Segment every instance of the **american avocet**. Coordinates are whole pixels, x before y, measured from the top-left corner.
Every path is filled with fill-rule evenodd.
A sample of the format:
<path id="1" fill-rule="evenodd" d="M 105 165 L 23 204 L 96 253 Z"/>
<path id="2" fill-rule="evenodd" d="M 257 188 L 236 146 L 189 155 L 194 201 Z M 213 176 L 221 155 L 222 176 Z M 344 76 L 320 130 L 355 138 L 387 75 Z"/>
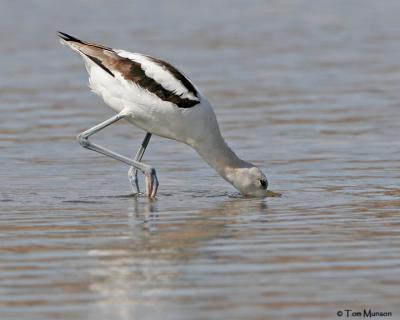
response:
<path id="1" fill-rule="evenodd" d="M 188 78 L 167 62 L 145 55 L 111 48 L 96 44 L 83 41 L 64 33 L 60 32 L 61 43 L 68 46 L 82 56 L 89 76 L 89 85 L 92 91 L 103 98 L 104 102 L 117 112 L 115 116 L 79 134 L 78 139 L 82 146 L 128 164 L 130 168 L 128 174 L 134 192 L 139 193 L 137 174 L 139 169 L 145 176 L 147 196 L 155 197 L 159 185 L 155 169 L 141 161 L 152 134 L 179 141 L 187 144 L 194 148 L 207 163 L 244 195 L 257 196 L 264 196 L 268 194 L 267 190 L 268 182 L 266 176 L 259 168 L 248 162 L 241 160 L 230 148 L 221 135 L 215 114 L 209 102 L 192 83 Z M 141 146 L 133 159 L 128 158 L 89 141 L 89 137 L 121 119 L 125 119 L 147 132 Z"/>

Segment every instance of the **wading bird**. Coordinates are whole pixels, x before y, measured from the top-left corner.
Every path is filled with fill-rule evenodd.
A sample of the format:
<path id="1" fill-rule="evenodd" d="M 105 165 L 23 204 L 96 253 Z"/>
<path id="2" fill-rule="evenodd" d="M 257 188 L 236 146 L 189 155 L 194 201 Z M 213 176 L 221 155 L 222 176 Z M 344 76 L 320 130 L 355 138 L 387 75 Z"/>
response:
<path id="1" fill-rule="evenodd" d="M 142 54 L 119 50 L 80 40 L 65 33 L 59 32 L 60 41 L 79 54 L 83 58 L 89 77 L 89 85 L 92 91 L 101 97 L 117 114 L 109 119 L 79 134 L 78 139 L 82 146 L 125 163 L 129 165 L 128 177 L 135 193 L 140 193 L 137 176 L 139 170 L 145 175 L 146 187 L 146 194 L 151 198 L 155 197 L 159 185 L 155 169 L 141 161 L 152 134 L 182 142 L 194 148 L 200 156 L 224 178 L 244 195 L 262 197 L 267 195 L 268 180 L 259 168 L 248 162 L 241 160 L 231 149 L 227 144 L 221 134 L 215 114 L 210 104 L 190 80 L 174 67 L 167 62 Z M 121 119 L 125 119 L 145 131 L 146 135 L 135 157 L 131 159 L 89 141 L 89 137 Z"/>

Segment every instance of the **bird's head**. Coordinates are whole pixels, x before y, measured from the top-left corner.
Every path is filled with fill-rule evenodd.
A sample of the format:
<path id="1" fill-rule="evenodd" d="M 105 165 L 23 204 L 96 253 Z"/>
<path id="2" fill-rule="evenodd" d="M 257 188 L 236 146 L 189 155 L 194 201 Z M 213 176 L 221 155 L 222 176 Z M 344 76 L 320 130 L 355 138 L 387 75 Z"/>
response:
<path id="1" fill-rule="evenodd" d="M 268 181 L 265 175 L 258 167 L 252 165 L 248 167 L 237 168 L 233 168 L 228 171 L 230 171 L 226 176 L 227 180 L 232 183 L 235 188 L 239 190 L 242 194 L 247 196 L 262 197 L 266 197 L 268 194 L 267 189 L 268 185 Z"/>

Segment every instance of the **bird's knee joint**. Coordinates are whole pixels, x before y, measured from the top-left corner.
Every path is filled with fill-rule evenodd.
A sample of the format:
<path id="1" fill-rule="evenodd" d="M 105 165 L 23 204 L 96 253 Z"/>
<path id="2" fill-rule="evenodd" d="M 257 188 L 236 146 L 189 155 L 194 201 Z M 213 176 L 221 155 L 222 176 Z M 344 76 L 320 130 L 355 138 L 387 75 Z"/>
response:
<path id="1" fill-rule="evenodd" d="M 79 143 L 82 147 L 87 148 L 90 144 L 89 139 L 88 141 L 88 137 L 81 133 L 77 137 L 77 139 Z"/>
<path id="2" fill-rule="evenodd" d="M 128 117 L 133 117 L 133 114 L 131 110 L 129 109 L 123 109 L 118 115 L 120 119 Z"/>

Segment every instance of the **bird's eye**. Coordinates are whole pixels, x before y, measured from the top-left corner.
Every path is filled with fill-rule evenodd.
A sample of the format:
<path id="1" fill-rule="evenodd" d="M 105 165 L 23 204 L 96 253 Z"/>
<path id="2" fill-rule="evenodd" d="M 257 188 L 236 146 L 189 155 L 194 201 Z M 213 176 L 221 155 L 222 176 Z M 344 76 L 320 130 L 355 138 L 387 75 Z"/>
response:
<path id="1" fill-rule="evenodd" d="M 267 184 L 265 180 L 260 180 L 260 183 L 263 189 L 264 187 L 264 190 L 267 186 Z"/>

